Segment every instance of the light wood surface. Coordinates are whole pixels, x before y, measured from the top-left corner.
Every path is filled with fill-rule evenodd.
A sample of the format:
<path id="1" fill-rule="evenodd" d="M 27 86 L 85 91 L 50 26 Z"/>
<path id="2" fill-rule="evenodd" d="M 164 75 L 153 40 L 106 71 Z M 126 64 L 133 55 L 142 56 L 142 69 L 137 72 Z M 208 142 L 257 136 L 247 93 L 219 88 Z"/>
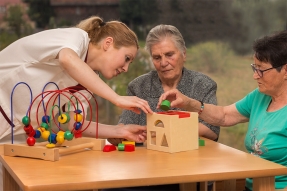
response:
<path id="1" fill-rule="evenodd" d="M 254 178 L 254 191 L 274 191 L 274 176 L 277 175 L 287 174 L 287 168 L 283 166 L 267 161 L 235 149 L 226 146 L 222 144 L 211 141 L 205 139 L 205 145 L 196 150 L 176 153 L 171 153 L 149 150 L 144 147 L 136 147 L 135 152 L 112 151 L 114 152 L 90 151 L 83 151 L 67 155 L 61 156 L 59 161 L 54 162 L 36 159 L 6 156 L 1 155 L 0 160 L 7 171 L 4 177 L 9 180 L 5 184 L 6 188 L 11 188 L 16 187 L 13 183 L 17 183 L 23 191 L 53 191 L 82 190 L 136 186 L 179 183 L 189 183 L 182 186 L 194 191 L 192 182 L 240 179 L 248 177 Z M 234 183 L 229 181 L 231 185 Z"/>

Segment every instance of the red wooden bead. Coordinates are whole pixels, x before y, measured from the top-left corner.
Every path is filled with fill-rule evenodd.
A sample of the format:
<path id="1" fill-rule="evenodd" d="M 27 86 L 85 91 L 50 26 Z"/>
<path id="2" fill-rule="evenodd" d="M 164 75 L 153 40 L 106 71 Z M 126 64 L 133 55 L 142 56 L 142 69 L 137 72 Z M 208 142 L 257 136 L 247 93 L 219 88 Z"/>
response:
<path id="1" fill-rule="evenodd" d="M 28 137 L 26 141 L 29 146 L 34 146 L 34 145 L 36 141 L 34 137 Z"/>
<path id="2" fill-rule="evenodd" d="M 27 135 L 33 130 L 33 127 L 29 124 L 28 126 L 24 126 L 24 131 L 25 131 Z"/>

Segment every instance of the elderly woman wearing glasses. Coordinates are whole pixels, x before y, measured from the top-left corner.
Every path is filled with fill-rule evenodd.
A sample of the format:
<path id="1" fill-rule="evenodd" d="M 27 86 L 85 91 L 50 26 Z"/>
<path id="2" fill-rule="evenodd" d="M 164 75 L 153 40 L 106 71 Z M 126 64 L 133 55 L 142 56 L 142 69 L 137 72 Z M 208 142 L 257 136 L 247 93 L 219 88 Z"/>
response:
<path id="1" fill-rule="evenodd" d="M 287 166 L 287 78 L 287 31 L 283 31 L 269 36 L 266 36 L 255 41 L 253 46 L 254 54 L 254 62 L 251 66 L 254 72 L 253 77 L 258 83 L 258 88 L 251 92 L 242 99 L 232 105 L 226 106 L 218 106 L 197 101 L 182 94 L 177 89 L 171 90 L 166 92 L 160 97 L 158 107 L 162 100 L 167 99 L 171 101 L 171 107 L 180 107 L 195 112 L 202 111 L 199 117 L 203 120 L 211 124 L 219 126 L 232 126 L 239 123 L 249 122 L 248 129 L 245 139 L 245 145 L 247 150 L 252 154 L 271 161 Z M 275 177 L 275 189 L 287 188 L 287 175 Z M 252 190 L 252 179 L 246 179 L 246 191 Z"/>

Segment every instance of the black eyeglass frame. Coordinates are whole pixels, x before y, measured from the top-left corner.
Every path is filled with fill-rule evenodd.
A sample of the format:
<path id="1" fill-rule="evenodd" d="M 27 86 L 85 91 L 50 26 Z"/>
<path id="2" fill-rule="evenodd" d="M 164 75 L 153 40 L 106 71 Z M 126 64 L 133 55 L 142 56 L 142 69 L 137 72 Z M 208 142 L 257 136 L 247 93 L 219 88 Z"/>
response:
<path id="1" fill-rule="evenodd" d="M 266 71 L 273 69 L 275 69 L 280 67 L 282 66 L 267 68 L 269 69 L 262 70 L 255 68 L 255 65 L 253 64 L 251 64 L 251 69 L 252 67 L 253 72 L 256 72 L 260 78 L 263 77 L 263 73 Z"/>

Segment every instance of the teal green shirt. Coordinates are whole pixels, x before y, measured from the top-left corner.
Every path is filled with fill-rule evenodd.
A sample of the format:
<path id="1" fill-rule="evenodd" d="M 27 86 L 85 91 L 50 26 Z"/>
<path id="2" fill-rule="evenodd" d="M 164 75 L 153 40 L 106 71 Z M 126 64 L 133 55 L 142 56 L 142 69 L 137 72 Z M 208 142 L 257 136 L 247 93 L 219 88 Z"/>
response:
<path id="1" fill-rule="evenodd" d="M 267 112 L 267 109 L 271 101 L 271 97 L 265 94 L 260 93 L 258 89 L 255 89 L 240 101 L 236 102 L 236 107 L 240 114 L 241 114 L 249 119 L 249 123 L 248 128 L 245 139 L 245 146 L 248 152 L 254 155 L 273 162 L 283 165 L 287 167 L 287 106 L 273 112 Z M 287 185 L 287 175 L 282 176 L 275 176 L 275 189 L 284 189 Z M 252 179 L 246 178 L 246 186 L 252 191 Z"/>

